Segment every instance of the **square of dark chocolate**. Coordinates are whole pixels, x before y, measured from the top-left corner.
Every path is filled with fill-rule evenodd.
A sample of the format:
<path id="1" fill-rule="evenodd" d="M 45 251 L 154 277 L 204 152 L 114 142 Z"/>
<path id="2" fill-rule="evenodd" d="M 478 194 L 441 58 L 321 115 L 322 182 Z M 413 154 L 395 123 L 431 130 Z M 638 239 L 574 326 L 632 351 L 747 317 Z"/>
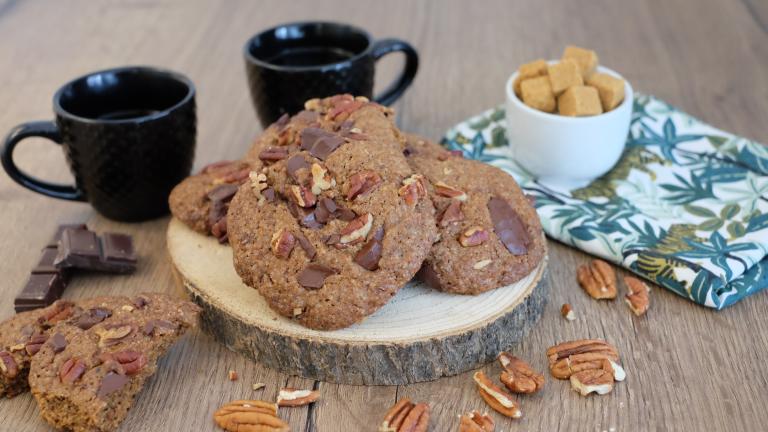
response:
<path id="1" fill-rule="evenodd" d="M 128 235 L 115 233 L 106 233 L 102 235 L 102 242 L 104 259 L 108 261 L 123 261 L 131 263 L 136 263 L 137 259 L 135 252 L 132 238 Z"/>
<path id="2" fill-rule="evenodd" d="M 47 306 L 51 304 L 56 300 L 60 298 L 66 286 L 66 280 L 63 275 L 56 273 L 51 274 L 32 274 L 24 287 L 14 301 L 14 305 L 17 312 Z"/>
<path id="3" fill-rule="evenodd" d="M 68 229 L 87 230 L 87 226 L 84 224 L 64 224 L 58 226 L 56 231 L 46 247 L 53 248 L 57 248 L 62 237 L 64 230 Z"/>
<path id="4" fill-rule="evenodd" d="M 58 247 L 46 247 L 41 253 L 41 255 L 37 265 L 32 269 L 32 274 L 59 273 L 61 270 L 55 267 L 54 263 L 58 253 Z"/>

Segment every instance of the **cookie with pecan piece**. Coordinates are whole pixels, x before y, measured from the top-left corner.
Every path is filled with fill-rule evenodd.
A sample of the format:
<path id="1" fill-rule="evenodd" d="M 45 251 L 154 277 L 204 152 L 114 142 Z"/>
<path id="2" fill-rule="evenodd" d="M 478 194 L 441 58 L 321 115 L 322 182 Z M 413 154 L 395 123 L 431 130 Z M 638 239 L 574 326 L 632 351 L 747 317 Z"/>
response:
<path id="1" fill-rule="evenodd" d="M 231 202 L 228 215 L 228 228 L 236 270 L 246 284 L 259 290 L 273 310 L 308 327 L 319 329 L 338 329 L 358 322 L 382 306 L 415 275 L 436 236 L 433 204 L 425 197 L 408 202 L 398 193 L 404 181 L 414 175 L 402 154 L 402 137 L 393 123 L 389 109 L 360 98 L 343 95 L 309 102 L 306 106 L 317 113 L 317 123 L 297 131 L 298 147 L 290 151 L 286 158 L 267 166 L 259 173 L 264 175 L 266 186 L 243 185 Z M 262 187 L 273 189 L 277 193 L 274 201 L 262 199 L 255 191 Z"/>
<path id="2" fill-rule="evenodd" d="M 159 294 L 144 294 L 133 299 L 126 297 L 98 297 L 77 302 L 75 313 L 68 319 L 58 321 L 47 332 L 51 335 L 32 359 L 29 375 L 30 388 L 39 405 L 41 416 L 57 429 L 80 431 L 112 431 L 118 428 L 147 379 L 155 373 L 158 360 L 185 331 L 196 324 L 199 308 L 192 303 Z"/>
<path id="3" fill-rule="evenodd" d="M 540 222 L 536 212 L 512 177 L 499 169 L 481 162 L 463 158 L 459 152 L 453 152 L 418 136 L 408 135 L 402 150 L 410 166 L 426 179 L 428 194 L 436 207 L 439 239 L 433 246 L 419 275 L 424 281 L 442 291 L 461 294 L 477 294 L 514 283 L 532 272 L 546 255 L 546 246 Z"/>

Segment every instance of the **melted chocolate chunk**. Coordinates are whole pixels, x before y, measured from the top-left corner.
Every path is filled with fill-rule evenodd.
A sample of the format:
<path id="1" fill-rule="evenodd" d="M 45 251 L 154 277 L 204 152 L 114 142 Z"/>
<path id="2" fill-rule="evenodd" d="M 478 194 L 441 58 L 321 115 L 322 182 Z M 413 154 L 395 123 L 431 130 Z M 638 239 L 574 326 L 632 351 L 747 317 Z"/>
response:
<path id="1" fill-rule="evenodd" d="M 333 136 L 333 134 L 322 129 L 317 127 L 308 127 L 302 130 L 300 140 L 301 150 L 309 151 L 315 144 L 320 138 L 325 137 Z"/>
<path id="2" fill-rule="evenodd" d="M 307 289 L 318 289 L 322 287 L 326 278 L 337 273 L 335 270 L 329 267 L 319 264 L 310 263 L 308 266 L 297 275 L 297 282 L 303 287 Z"/>
<path id="3" fill-rule="evenodd" d="M 54 353 L 59 353 L 65 349 L 67 345 L 67 342 L 65 338 L 62 334 L 57 332 L 50 339 L 50 345 Z"/>
<path id="4" fill-rule="evenodd" d="M 211 200 L 211 204 L 208 217 L 208 221 L 211 232 L 222 244 L 227 240 L 226 220 L 226 216 L 230 202 L 234 196 L 238 189 L 237 185 L 224 184 L 217 187 L 209 192 L 207 196 Z"/>
<path id="5" fill-rule="evenodd" d="M 110 394 L 115 392 L 123 388 L 130 380 L 127 376 L 116 373 L 117 372 L 109 371 L 104 377 L 97 393 L 97 398 L 102 399 Z"/>
<path id="6" fill-rule="evenodd" d="M 342 137 L 326 131 L 322 129 L 314 127 L 308 127 L 303 130 L 301 134 L 301 149 L 307 151 L 313 156 L 321 160 L 325 160 L 329 155 L 345 142 Z"/>
<path id="7" fill-rule="evenodd" d="M 207 198 L 211 201 L 226 201 L 230 200 L 234 196 L 240 186 L 232 184 L 223 184 L 216 187 L 207 193 Z"/>
<path id="8" fill-rule="evenodd" d="M 294 155 L 286 161 L 286 169 L 291 178 L 296 182 L 300 182 L 297 174 L 299 170 L 304 169 L 309 169 L 310 167 L 309 163 L 305 160 L 304 156 L 300 155 Z"/>
<path id="9" fill-rule="evenodd" d="M 84 330 L 88 330 L 95 325 L 103 321 L 112 315 L 112 311 L 108 309 L 104 308 L 92 308 L 85 312 L 75 319 L 74 325 Z"/>
<path id="10" fill-rule="evenodd" d="M 316 122 L 319 118 L 319 114 L 315 111 L 305 110 L 301 110 L 295 117 L 296 119 L 309 123 Z"/>
<path id="11" fill-rule="evenodd" d="M 263 197 L 268 201 L 266 202 L 272 203 L 276 202 L 277 197 L 275 191 L 272 187 L 268 187 L 261 192 Z"/>
<path id="12" fill-rule="evenodd" d="M 384 235 L 384 231 L 383 227 L 377 230 L 372 238 L 365 244 L 362 247 L 355 255 L 354 260 L 360 266 L 370 271 L 378 270 L 379 266 L 379 262 L 382 254 L 382 242 Z"/>
<path id="13" fill-rule="evenodd" d="M 505 199 L 494 196 L 489 201 L 487 205 L 494 227 L 494 231 L 500 240 L 511 254 L 516 255 L 522 255 L 527 253 L 530 238 L 524 225 L 518 215 Z"/>
<path id="14" fill-rule="evenodd" d="M 314 259 L 316 254 L 316 250 L 312 244 L 309 240 L 304 234 L 299 231 L 295 235 L 298 242 L 301 247 L 305 252 L 307 256 L 310 260 Z"/>
<path id="15" fill-rule="evenodd" d="M 289 123 L 290 117 L 287 113 L 284 113 L 275 123 L 276 126 L 281 129 Z"/>
<path id="16" fill-rule="evenodd" d="M 438 290 L 442 290 L 442 285 L 439 278 L 434 270 L 430 264 L 426 263 L 421 267 L 417 275 L 422 281 L 426 284 L 431 287 Z"/>

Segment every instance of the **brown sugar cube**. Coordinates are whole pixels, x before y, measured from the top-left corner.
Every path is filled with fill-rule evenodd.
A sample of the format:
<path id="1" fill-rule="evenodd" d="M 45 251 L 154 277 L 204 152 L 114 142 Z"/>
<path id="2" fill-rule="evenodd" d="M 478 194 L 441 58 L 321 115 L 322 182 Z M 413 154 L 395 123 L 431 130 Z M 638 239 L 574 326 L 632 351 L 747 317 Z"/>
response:
<path id="1" fill-rule="evenodd" d="M 586 84 L 597 89 L 602 105 L 603 111 L 607 112 L 615 108 L 623 101 L 625 94 L 624 92 L 625 86 L 624 80 L 605 73 L 594 73 L 586 80 Z"/>
<path id="2" fill-rule="evenodd" d="M 584 78 L 589 77 L 595 70 L 599 61 L 598 57 L 595 51 L 569 45 L 565 49 L 561 60 L 571 59 L 575 61 L 579 66 L 581 73 Z"/>
<path id="3" fill-rule="evenodd" d="M 577 63 L 572 60 L 564 60 L 556 64 L 548 66 L 548 73 L 554 95 L 559 95 L 572 86 L 578 86 L 583 85 L 583 80 Z"/>
<path id="4" fill-rule="evenodd" d="M 564 92 L 558 99 L 559 114 L 566 116 L 584 116 L 597 115 L 602 113 L 602 108 L 597 88 L 585 86 L 573 86 Z"/>
<path id="5" fill-rule="evenodd" d="M 521 83 L 521 89 L 522 99 L 525 104 L 533 108 L 546 112 L 554 112 L 556 105 L 555 96 L 552 90 L 548 76 L 539 76 L 541 77 L 532 78 L 525 80 Z"/>
<path id="6" fill-rule="evenodd" d="M 519 67 L 517 76 L 513 84 L 513 87 L 516 95 L 521 96 L 521 82 L 529 78 L 533 78 L 547 74 L 547 63 L 544 59 L 539 59 L 528 63 L 524 64 Z"/>

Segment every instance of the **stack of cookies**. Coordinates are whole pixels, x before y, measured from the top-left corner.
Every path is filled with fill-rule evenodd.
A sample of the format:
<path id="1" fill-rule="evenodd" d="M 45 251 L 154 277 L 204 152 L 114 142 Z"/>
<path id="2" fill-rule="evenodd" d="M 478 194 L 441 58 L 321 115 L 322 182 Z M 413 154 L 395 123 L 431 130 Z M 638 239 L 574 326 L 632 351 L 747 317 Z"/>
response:
<path id="1" fill-rule="evenodd" d="M 537 214 L 512 177 L 494 167 L 462 157 L 424 139 L 400 132 L 393 122 L 393 111 L 359 96 L 342 95 L 308 101 L 303 112 L 279 119 L 258 138 L 243 160 L 213 164 L 178 185 L 169 198 L 174 216 L 196 231 L 230 242 L 234 255 L 234 265 L 245 284 L 259 290 L 273 310 L 308 327 L 325 330 L 343 328 L 360 321 L 381 307 L 415 276 L 436 289 L 451 293 L 474 295 L 514 283 L 533 271 L 545 256 L 545 244 Z"/>

